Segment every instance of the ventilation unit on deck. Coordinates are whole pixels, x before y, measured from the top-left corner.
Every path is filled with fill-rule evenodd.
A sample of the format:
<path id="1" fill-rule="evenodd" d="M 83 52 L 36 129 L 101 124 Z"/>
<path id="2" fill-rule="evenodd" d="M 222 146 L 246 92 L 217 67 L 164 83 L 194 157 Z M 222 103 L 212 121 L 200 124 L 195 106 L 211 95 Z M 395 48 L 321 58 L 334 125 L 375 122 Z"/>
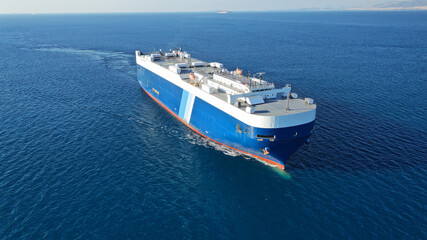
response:
<path id="1" fill-rule="evenodd" d="M 205 63 L 201 62 L 192 62 L 191 65 L 193 67 L 198 67 L 205 66 Z"/>
<path id="2" fill-rule="evenodd" d="M 216 62 L 212 62 L 211 61 L 210 66 L 216 68 L 221 68 L 219 69 L 223 68 L 223 64 Z"/>
<path id="3" fill-rule="evenodd" d="M 260 104 L 264 103 L 264 99 L 260 96 L 252 96 L 250 97 L 246 97 L 245 101 L 250 105 L 253 105 Z"/>
<path id="4" fill-rule="evenodd" d="M 175 66 L 179 68 L 185 68 L 189 66 L 185 63 L 176 63 Z"/>
<path id="5" fill-rule="evenodd" d="M 174 53 L 165 53 L 164 56 L 167 57 L 174 57 L 177 55 Z"/>
<path id="6" fill-rule="evenodd" d="M 151 58 L 154 58 L 152 59 L 157 60 L 161 58 L 161 55 L 159 54 L 151 54 Z"/>
<path id="7" fill-rule="evenodd" d="M 181 73 L 181 68 L 174 66 L 169 66 L 169 70 L 175 73 L 179 73 L 177 74 Z"/>
<path id="8" fill-rule="evenodd" d="M 202 90 L 210 94 L 212 94 L 214 91 L 214 87 L 211 86 L 207 84 L 202 84 Z"/>

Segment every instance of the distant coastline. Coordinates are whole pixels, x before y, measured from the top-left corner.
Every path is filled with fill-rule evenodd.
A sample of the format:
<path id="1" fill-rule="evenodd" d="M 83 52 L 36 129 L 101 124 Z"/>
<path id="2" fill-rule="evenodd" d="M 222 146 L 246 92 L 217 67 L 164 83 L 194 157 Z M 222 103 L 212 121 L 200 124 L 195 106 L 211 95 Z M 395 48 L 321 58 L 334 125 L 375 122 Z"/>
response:
<path id="1" fill-rule="evenodd" d="M 410 0 L 408 1 L 391 1 L 378 4 L 368 7 L 358 7 L 342 9 L 340 10 L 353 11 L 422 11 L 427 10 L 427 0 Z"/>
<path id="2" fill-rule="evenodd" d="M 306 9 L 292 10 L 295 11 L 307 11 L 305 12 L 314 11 L 312 12 L 319 11 L 385 11 L 383 12 L 390 11 L 427 11 L 427 6 L 424 6 L 420 7 L 404 7 L 406 8 L 400 7 L 380 8 L 373 7 L 355 8 L 348 8 L 336 9 L 330 8 L 320 9 L 322 8 L 314 9 Z"/>
<path id="3" fill-rule="evenodd" d="M 427 10 L 427 6 L 421 6 L 417 7 L 396 7 L 380 8 L 376 7 L 358 8 L 354 8 L 344 9 L 342 10 L 351 11 L 423 11 Z"/>

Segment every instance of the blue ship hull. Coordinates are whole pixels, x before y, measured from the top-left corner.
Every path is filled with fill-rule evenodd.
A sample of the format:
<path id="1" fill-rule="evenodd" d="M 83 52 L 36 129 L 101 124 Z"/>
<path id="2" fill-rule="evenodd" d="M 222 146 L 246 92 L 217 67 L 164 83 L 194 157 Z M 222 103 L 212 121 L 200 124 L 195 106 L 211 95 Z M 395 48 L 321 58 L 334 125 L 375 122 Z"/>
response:
<path id="1" fill-rule="evenodd" d="M 212 105 L 156 74 L 138 64 L 137 65 L 137 74 L 139 83 L 146 93 L 167 110 L 189 127 L 201 135 L 213 141 L 239 151 L 257 158 L 277 167 L 284 169 L 284 162 L 303 144 L 307 142 L 312 132 L 315 122 L 314 121 L 301 125 L 292 127 L 268 129 L 254 127 L 246 124 L 229 115 Z M 263 138 L 258 136 L 275 136 L 274 139 Z"/>

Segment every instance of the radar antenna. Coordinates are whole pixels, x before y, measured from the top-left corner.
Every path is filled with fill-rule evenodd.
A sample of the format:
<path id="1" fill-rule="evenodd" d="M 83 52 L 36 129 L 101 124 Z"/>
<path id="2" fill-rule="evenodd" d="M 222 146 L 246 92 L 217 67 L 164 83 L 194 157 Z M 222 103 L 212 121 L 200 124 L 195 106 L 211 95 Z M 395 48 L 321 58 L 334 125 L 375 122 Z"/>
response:
<path id="1" fill-rule="evenodd" d="M 266 72 L 258 72 L 260 73 L 256 73 L 255 76 L 256 76 L 261 80 L 262 80 L 265 73 Z"/>

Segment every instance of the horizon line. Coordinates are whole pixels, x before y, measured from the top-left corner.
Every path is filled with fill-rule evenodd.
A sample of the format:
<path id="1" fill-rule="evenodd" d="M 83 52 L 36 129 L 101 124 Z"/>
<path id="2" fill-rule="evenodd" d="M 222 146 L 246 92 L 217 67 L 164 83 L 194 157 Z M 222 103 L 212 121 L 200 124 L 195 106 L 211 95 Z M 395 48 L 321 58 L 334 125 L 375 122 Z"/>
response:
<path id="1" fill-rule="evenodd" d="M 383 8 L 385 9 L 369 8 L 359 8 L 337 9 L 327 8 L 323 9 L 319 8 L 303 8 L 301 9 L 293 9 L 271 10 L 243 10 L 245 11 L 233 10 L 235 11 L 230 10 L 230 14 L 235 13 L 250 13 L 273 12 L 418 12 L 427 11 L 427 8 L 405 9 L 391 9 Z M 205 10 L 203 11 L 138 11 L 106 12 L 46 12 L 22 12 L 0 13 L 0 15 L 36 15 L 71 14 L 151 14 L 149 13 L 156 14 L 181 13 L 215 13 L 222 10 Z"/>
<path id="2" fill-rule="evenodd" d="M 5 13 L 1 13 L 0 11 L 0 14 L 8 14 L 13 15 L 11 14 L 21 15 L 44 14 L 141 14 L 152 13 L 156 14 L 161 13 L 159 14 L 166 13 L 216 13 L 222 10 L 196 10 L 192 11 L 191 10 L 187 11 L 132 11 L 110 12 L 89 12 L 91 11 L 85 12 L 27 12 Z M 285 9 L 281 10 L 247 10 L 243 11 L 237 10 L 233 11 L 229 10 L 230 12 L 229 14 L 235 13 L 239 13 L 262 12 L 300 12 L 317 11 L 321 11 L 323 10 L 313 9 Z M 338 11 L 340 10 L 329 9 L 332 11 Z"/>

